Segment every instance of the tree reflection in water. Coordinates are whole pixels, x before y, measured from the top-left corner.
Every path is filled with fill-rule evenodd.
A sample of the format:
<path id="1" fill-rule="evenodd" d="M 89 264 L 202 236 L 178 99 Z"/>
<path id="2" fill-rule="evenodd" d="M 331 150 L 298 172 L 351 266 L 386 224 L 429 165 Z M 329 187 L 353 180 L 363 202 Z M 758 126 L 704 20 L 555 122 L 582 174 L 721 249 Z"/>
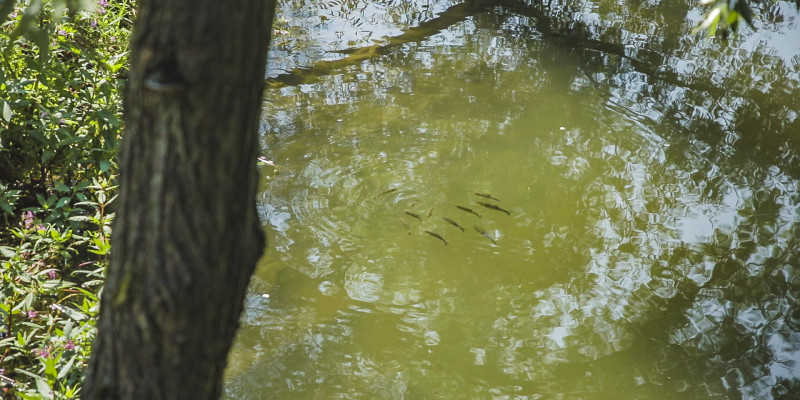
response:
<path id="1" fill-rule="evenodd" d="M 353 2 L 325 4 L 326 23 L 313 27 L 321 11 L 312 5 L 284 3 L 284 12 L 310 32 L 300 52 L 280 47 L 273 55 L 281 69 L 309 68 L 277 76 L 266 110 L 264 144 L 269 159 L 297 170 L 266 181 L 262 209 L 275 253 L 254 283 L 226 387 L 229 398 L 252 397 L 267 390 L 281 398 L 457 398 L 466 397 L 537 398 L 557 394 L 571 398 L 789 398 L 800 395 L 800 326 L 797 222 L 799 206 L 800 46 L 780 41 L 800 31 L 772 16 L 788 3 L 760 4 L 758 30 L 724 45 L 687 34 L 703 13 L 683 2 L 552 1 L 540 6 L 512 1 L 471 3 L 475 12 L 414 40 L 379 42 L 373 56 L 360 59 L 325 51 L 368 46 L 380 35 L 404 37 L 403 29 L 425 23 L 453 5 L 444 1 L 413 4 Z M 511 213 L 480 222 L 497 234 L 497 247 L 478 236 L 447 236 L 449 246 L 423 241 L 396 222 L 405 207 L 447 209 L 475 190 L 494 191 Z M 418 229 L 446 229 L 422 219 Z M 364 37 L 365 20 L 378 32 Z M 374 200 L 388 186 L 398 190 Z M 270 291 L 269 301 L 257 294 Z"/>

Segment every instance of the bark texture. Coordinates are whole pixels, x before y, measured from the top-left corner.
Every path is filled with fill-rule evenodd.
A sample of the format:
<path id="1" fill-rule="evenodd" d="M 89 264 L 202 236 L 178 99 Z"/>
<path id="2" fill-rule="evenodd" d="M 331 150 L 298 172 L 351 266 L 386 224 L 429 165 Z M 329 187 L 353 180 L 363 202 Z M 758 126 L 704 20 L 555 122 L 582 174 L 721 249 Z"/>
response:
<path id="1" fill-rule="evenodd" d="M 220 396 L 222 374 L 238 322 L 246 287 L 265 243 L 256 210 L 258 128 L 264 84 L 265 66 L 275 0 L 140 0 L 132 42 L 131 67 L 126 91 L 125 124 L 121 161 L 119 210 L 113 236 L 113 253 L 102 298 L 98 332 L 92 360 L 84 386 L 83 399 L 214 399 Z"/>

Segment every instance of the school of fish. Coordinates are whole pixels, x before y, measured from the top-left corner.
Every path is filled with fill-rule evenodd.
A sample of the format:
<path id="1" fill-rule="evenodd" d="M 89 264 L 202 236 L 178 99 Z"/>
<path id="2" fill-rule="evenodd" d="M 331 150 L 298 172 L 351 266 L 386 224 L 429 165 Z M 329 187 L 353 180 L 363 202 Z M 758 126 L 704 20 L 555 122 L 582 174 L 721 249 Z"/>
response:
<path id="1" fill-rule="evenodd" d="M 497 205 L 501 201 L 489 193 L 479 192 L 473 192 L 474 195 L 483 199 L 483 201 L 475 201 L 476 204 L 486 209 L 504 213 L 508 216 L 512 215 L 510 211 Z M 432 207 L 427 213 L 423 214 L 407 209 L 402 212 L 408 216 L 417 220 L 420 224 L 432 218 L 434 211 Z M 438 240 L 445 246 L 449 244 L 448 240 L 441 233 L 426 229 L 422 229 L 422 232 L 434 239 Z M 489 240 L 494 246 L 498 245 L 496 239 L 486 230 L 476 224 L 473 225 L 475 232 Z M 471 208 L 460 204 L 454 204 L 454 208 L 473 217 L 483 218 L 482 215 Z M 464 234 L 467 230 L 458 222 L 454 219 L 446 216 L 441 216 L 441 219 Z M 410 236 L 412 233 L 412 228 L 408 221 L 402 217 L 398 219 Z M 385 190 L 378 194 L 376 198 L 382 197 L 398 190 L 400 187 L 393 187 Z M 412 207 L 416 204 L 416 200 L 408 206 Z M 458 213 L 464 217 L 465 214 Z"/>

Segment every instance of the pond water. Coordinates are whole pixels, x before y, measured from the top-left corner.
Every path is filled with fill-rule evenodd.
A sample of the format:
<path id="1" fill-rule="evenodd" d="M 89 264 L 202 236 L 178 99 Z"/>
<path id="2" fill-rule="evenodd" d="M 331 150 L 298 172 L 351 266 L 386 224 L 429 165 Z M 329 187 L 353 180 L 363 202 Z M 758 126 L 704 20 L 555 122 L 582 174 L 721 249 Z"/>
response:
<path id="1" fill-rule="evenodd" d="M 795 11 L 785 2 L 758 6 L 757 34 L 748 29 L 727 44 L 688 34 L 703 12 L 689 3 L 555 1 L 538 6 L 504 0 L 499 7 L 476 1 L 467 7 L 440 0 L 353 2 L 285 2 L 280 7 L 263 118 L 263 189 L 258 204 L 269 239 L 268 250 L 253 280 L 226 375 L 225 398 L 334 399 L 584 399 L 797 398 L 800 394 L 800 243 L 798 239 L 800 156 L 800 34 Z"/>

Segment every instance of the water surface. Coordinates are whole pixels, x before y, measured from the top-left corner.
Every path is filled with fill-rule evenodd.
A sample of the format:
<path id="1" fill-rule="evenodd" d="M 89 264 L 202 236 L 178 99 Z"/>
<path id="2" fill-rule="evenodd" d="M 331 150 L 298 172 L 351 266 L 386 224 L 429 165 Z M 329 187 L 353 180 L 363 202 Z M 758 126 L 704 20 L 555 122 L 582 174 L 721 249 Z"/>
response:
<path id="1" fill-rule="evenodd" d="M 317 76 L 310 82 L 270 88 L 264 107 L 263 156 L 278 167 L 264 166 L 260 210 L 269 238 L 268 251 L 253 281 L 227 374 L 226 398 L 330 399 L 583 398 L 589 399 L 786 398 L 800 394 L 800 326 L 797 228 L 800 41 L 786 40 L 799 32 L 795 21 L 759 20 L 759 33 L 748 32 L 726 46 L 686 34 L 702 13 L 686 4 L 644 4 L 634 2 L 552 2 L 543 7 L 508 5 L 473 14 L 421 40 L 401 44 L 380 55 Z M 283 4 L 284 28 L 308 34 L 276 38 L 272 76 L 322 60 L 333 61 L 348 57 L 331 51 L 383 43 L 450 8 L 451 3 L 355 2 L 334 6 Z M 795 18 L 782 2 L 785 18 Z"/>

